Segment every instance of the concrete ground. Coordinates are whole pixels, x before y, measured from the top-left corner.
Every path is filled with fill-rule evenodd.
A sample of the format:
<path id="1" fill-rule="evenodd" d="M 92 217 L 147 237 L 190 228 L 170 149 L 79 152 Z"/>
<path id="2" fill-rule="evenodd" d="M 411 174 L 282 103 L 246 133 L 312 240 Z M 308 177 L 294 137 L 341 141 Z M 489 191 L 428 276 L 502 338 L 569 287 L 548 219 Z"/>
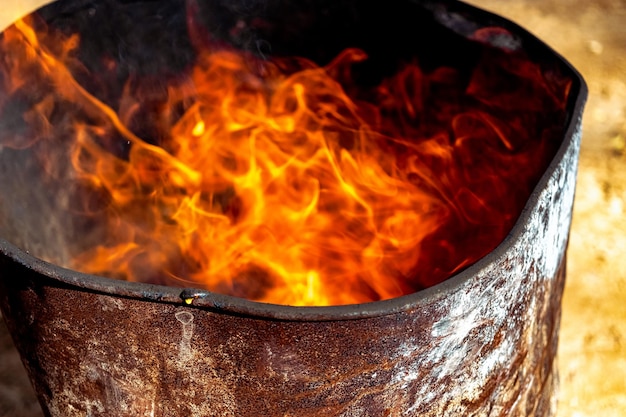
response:
<path id="1" fill-rule="evenodd" d="M 584 135 L 568 262 L 568 276 L 564 301 L 559 356 L 561 383 L 558 417 L 579 417 L 592 416 L 614 417 L 626 415 L 626 219 L 626 55 L 626 0 L 595 0 L 586 2 L 573 0 L 470 0 L 471 3 L 510 18 L 534 33 L 571 61 L 587 80 L 590 92 L 584 123 Z M 41 414 L 18 357 L 9 340 L 4 324 L 0 322 L 0 417 L 37 417 Z M 47 1 L 43 0 L 2 0 L 0 11 L 0 29 L 20 15 Z"/>

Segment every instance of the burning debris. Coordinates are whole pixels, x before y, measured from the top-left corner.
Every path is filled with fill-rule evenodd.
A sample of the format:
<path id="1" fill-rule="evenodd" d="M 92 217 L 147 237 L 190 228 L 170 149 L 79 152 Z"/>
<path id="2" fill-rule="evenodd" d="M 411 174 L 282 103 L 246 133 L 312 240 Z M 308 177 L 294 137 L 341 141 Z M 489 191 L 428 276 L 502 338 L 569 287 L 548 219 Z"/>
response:
<path id="1" fill-rule="evenodd" d="M 263 302 L 293 305 L 340 305 L 395 298 L 440 283 L 492 251 L 507 235 L 560 143 L 570 80 L 530 60 L 525 51 L 491 46 L 489 38 L 510 46 L 505 29 L 482 30 L 467 41 L 477 54 L 465 65 L 421 63 L 418 56 L 381 64 L 362 47 L 345 48 L 328 63 L 302 56 L 268 55 L 272 43 L 257 44 L 255 53 L 234 47 L 211 33 L 196 16 L 197 8 L 192 3 L 185 23 L 189 37 L 181 41 L 185 59 L 163 69 L 129 68 L 122 57 L 105 54 L 93 56 L 93 39 L 60 23 L 47 25 L 35 15 L 17 23 L 2 35 L 0 113 L 15 114 L 18 121 L 3 132 L 2 145 L 39 167 L 40 181 L 63 198 L 60 229 L 66 228 L 67 254 L 58 257 L 34 254 L 79 271 L 132 281 L 201 288 Z M 236 22 L 230 34 L 236 39 L 252 25 L 262 29 L 270 24 L 260 19 Z"/>

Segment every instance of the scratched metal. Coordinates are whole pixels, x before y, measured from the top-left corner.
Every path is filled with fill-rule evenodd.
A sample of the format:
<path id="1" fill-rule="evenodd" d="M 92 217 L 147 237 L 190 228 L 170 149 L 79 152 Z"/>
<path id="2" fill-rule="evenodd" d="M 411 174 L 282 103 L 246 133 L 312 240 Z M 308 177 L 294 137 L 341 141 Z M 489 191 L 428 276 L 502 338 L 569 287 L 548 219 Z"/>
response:
<path id="1" fill-rule="evenodd" d="M 40 261 L 6 241 L 0 239 L 0 307 L 47 417 L 97 416 L 196 417 L 227 416 L 549 416 L 554 415 L 557 378 L 555 367 L 561 299 L 565 277 L 565 256 L 570 225 L 580 140 L 580 119 L 587 91 L 582 80 L 577 78 L 568 109 L 570 117 L 560 149 L 536 189 L 511 234 L 496 250 L 464 272 L 433 288 L 397 299 L 355 306 L 304 308 L 266 305 L 200 291 L 116 281 L 77 273 Z M 467 21 L 435 7 L 439 20 L 452 20 L 455 31 L 467 29 Z M 503 22 L 523 36 L 531 37 L 513 24 Z"/>

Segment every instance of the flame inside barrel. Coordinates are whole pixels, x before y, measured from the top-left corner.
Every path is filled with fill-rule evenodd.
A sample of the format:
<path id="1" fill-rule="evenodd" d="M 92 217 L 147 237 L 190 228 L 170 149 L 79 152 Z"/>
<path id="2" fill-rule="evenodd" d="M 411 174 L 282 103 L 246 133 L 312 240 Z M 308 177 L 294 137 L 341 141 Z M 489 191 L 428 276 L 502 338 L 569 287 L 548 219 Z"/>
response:
<path id="1" fill-rule="evenodd" d="M 390 299 L 440 283 L 492 251 L 508 233 L 559 143 L 569 83 L 514 50 L 486 48 L 468 73 L 446 66 L 424 70 L 415 59 L 402 63 L 395 72 L 370 83 L 361 81 L 359 70 L 369 57 L 362 49 L 348 48 L 324 66 L 299 57 L 264 58 L 214 42 L 197 42 L 194 62 L 177 75 L 154 81 L 131 76 L 117 87 L 122 91 L 115 103 L 98 96 L 99 86 L 81 80 L 111 80 L 118 70 L 116 60 L 99 56 L 105 73 L 93 75 L 76 57 L 81 35 L 57 32 L 33 17 L 17 22 L 2 37 L 2 112 L 16 111 L 27 128 L 3 136 L 2 146 L 34 153 L 48 176 L 63 175 L 71 186 L 72 214 L 98 236 L 76 244 L 67 266 L 79 271 L 133 281 L 202 288 L 263 302 L 292 305 L 340 305 Z M 502 28 L 476 33 L 476 42 L 508 35 Z M 65 147 L 67 153 L 46 152 L 52 147 Z"/>

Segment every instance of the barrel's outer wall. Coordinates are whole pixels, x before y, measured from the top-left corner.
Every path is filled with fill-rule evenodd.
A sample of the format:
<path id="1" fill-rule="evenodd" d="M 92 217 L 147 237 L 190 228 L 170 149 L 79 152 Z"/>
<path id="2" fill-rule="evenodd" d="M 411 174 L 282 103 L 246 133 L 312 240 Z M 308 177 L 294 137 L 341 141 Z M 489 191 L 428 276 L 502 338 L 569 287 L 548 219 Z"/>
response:
<path id="1" fill-rule="evenodd" d="M 565 268 L 565 256 L 571 220 L 580 137 L 580 119 L 557 167 L 538 192 L 536 204 L 526 207 L 526 224 L 506 240 L 511 244 L 469 278 L 452 280 L 430 290 L 430 296 L 419 299 L 403 311 L 368 318 L 321 321 L 289 321 L 225 313 L 211 309 L 104 294 L 75 287 L 45 277 L 5 254 L 0 257 L 0 307 L 47 416 L 59 417 L 90 416 L 198 416 L 447 416 L 554 416 L 556 375 L 555 360 Z"/>

